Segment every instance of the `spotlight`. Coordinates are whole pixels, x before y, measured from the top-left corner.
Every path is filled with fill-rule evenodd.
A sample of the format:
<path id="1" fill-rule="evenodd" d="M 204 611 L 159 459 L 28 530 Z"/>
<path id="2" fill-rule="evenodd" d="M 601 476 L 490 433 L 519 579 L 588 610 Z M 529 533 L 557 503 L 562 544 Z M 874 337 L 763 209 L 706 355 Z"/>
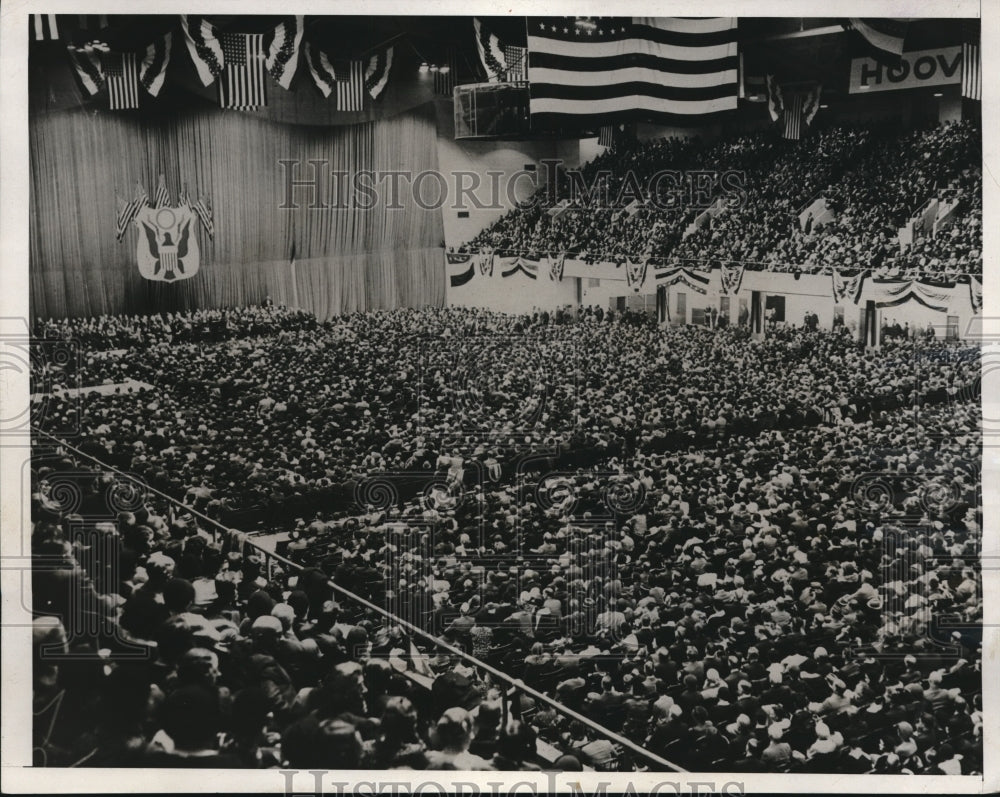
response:
<path id="1" fill-rule="evenodd" d="M 439 71 L 439 67 L 435 64 L 430 65 L 430 72 L 435 73 Z"/>
<path id="2" fill-rule="evenodd" d="M 821 109 L 827 109 L 829 106 L 826 104 L 822 104 L 818 107 Z"/>
<path id="3" fill-rule="evenodd" d="M 419 67 L 419 71 L 420 73 L 424 73 L 428 72 L 429 68 L 429 66 L 427 62 L 422 62 Z"/>
<path id="4" fill-rule="evenodd" d="M 448 65 L 444 65 L 439 68 L 439 72 L 442 74 L 446 74 L 450 72 L 450 66 Z"/>
<path id="5" fill-rule="evenodd" d="M 939 98 L 943 96 L 943 93 L 941 92 L 935 92 L 933 96 Z"/>

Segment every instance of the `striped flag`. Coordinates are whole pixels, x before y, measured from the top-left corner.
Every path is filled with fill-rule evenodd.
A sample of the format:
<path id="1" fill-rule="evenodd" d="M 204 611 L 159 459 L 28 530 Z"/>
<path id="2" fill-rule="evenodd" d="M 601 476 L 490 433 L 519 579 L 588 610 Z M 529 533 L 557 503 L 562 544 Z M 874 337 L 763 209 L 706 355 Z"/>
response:
<path id="1" fill-rule="evenodd" d="M 208 87 L 222 71 L 222 66 L 224 58 L 221 43 L 214 26 L 201 16 L 181 15 L 181 26 L 190 55 L 203 85 Z"/>
<path id="2" fill-rule="evenodd" d="M 60 39 L 57 17 L 55 14 L 29 14 L 30 29 L 34 41 L 56 40 Z"/>
<path id="3" fill-rule="evenodd" d="M 527 48 L 512 45 L 508 45 L 503 48 L 507 64 L 507 68 L 506 79 L 511 82 L 524 82 L 528 80 L 527 71 Z"/>
<path id="4" fill-rule="evenodd" d="M 845 26 L 856 31 L 874 48 L 882 54 L 899 60 L 903 53 L 905 37 L 908 23 L 904 20 L 892 19 L 862 18 L 850 18 Z"/>
<path id="5" fill-rule="evenodd" d="M 614 145 L 615 135 L 615 125 L 605 125 L 600 128 L 598 140 L 599 145 L 606 148 L 612 148 Z"/>
<path id="6" fill-rule="evenodd" d="M 143 186 L 137 181 L 133 197 L 128 203 L 119 202 L 119 212 L 116 221 L 116 239 L 120 242 L 131 222 L 147 202 L 148 196 Z"/>
<path id="7" fill-rule="evenodd" d="M 364 104 L 364 82 L 363 61 L 351 61 L 333 65 L 336 82 L 337 94 L 337 111 L 362 111 Z"/>
<path id="8" fill-rule="evenodd" d="M 219 38 L 222 47 L 223 59 L 222 79 L 219 84 L 220 105 L 224 108 L 251 109 L 266 105 L 264 34 L 220 33 Z"/>
<path id="9" fill-rule="evenodd" d="M 165 177 L 161 174 L 159 177 L 158 185 L 153 199 L 152 206 L 155 209 L 163 207 L 169 204 L 169 198 L 165 182 Z"/>
<path id="10" fill-rule="evenodd" d="M 477 49 L 489 82 L 499 82 L 505 79 L 508 69 L 505 55 L 502 49 L 498 38 L 487 30 L 477 17 L 473 19 Z"/>
<path id="11" fill-rule="evenodd" d="M 797 93 L 791 96 L 785 106 L 784 113 L 784 125 L 783 138 L 793 140 L 800 140 L 802 128 L 804 99 L 801 94 Z"/>
<path id="12" fill-rule="evenodd" d="M 315 83 L 325 98 L 330 96 L 338 79 L 333 65 L 326 54 L 313 44 L 307 41 L 304 51 L 307 65 Z"/>
<path id="13" fill-rule="evenodd" d="M 773 75 L 767 75 L 765 81 L 767 92 L 768 111 L 772 121 L 777 121 L 784 112 L 784 102 L 782 90 Z"/>
<path id="14" fill-rule="evenodd" d="M 170 61 L 172 42 L 172 33 L 168 32 L 165 36 L 151 43 L 146 49 L 145 55 L 139 67 L 139 78 L 146 91 L 153 96 L 157 96 L 163 84 Z"/>
<path id="15" fill-rule="evenodd" d="M 138 59 L 135 53 L 106 53 L 103 57 L 104 67 L 109 97 L 109 106 L 111 110 L 134 109 L 139 108 L 139 98 Z"/>
<path id="16" fill-rule="evenodd" d="M 982 75 L 980 48 L 978 44 L 963 43 L 963 52 L 962 96 L 969 99 L 981 101 Z"/>
<path id="17" fill-rule="evenodd" d="M 528 33 L 530 88 L 530 110 L 533 120 L 557 123 L 577 117 L 580 122 L 593 122 L 595 117 L 611 122 L 629 118 L 653 118 L 664 121 L 696 120 L 736 109 L 738 89 L 737 25 L 736 18 L 683 19 L 677 18 L 608 18 L 581 27 L 573 18 L 530 19 Z"/>
<path id="18" fill-rule="evenodd" d="M 198 200 L 192 207 L 201 222 L 203 227 L 210 238 L 214 238 L 214 225 L 212 208 L 209 200 L 200 195 Z"/>
<path id="19" fill-rule="evenodd" d="M 389 47 L 384 52 L 376 54 L 369 59 L 365 72 L 365 88 L 373 99 L 377 99 L 386 86 L 393 59 L 393 47 Z"/>

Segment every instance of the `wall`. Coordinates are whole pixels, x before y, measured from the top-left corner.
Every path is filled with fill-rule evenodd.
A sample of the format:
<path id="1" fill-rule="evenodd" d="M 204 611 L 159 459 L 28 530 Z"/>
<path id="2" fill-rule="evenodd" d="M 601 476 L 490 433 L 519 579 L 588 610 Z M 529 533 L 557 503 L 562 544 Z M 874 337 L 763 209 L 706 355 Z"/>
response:
<path id="1" fill-rule="evenodd" d="M 553 309 L 567 305 L 577 306 L 578 278 L 565 278 L 561 281 L 550 280 L 543 261 L 536 280 L 519 273 L 506 278 L 501 276 L 499 269 L 495 269 L 492 277 L 477 272 L 470 282 L 459 288 L 447 287 L 447 305 L 452 306 L 481 307 L 512 314 L 528 312 L 534 309 Z"/>

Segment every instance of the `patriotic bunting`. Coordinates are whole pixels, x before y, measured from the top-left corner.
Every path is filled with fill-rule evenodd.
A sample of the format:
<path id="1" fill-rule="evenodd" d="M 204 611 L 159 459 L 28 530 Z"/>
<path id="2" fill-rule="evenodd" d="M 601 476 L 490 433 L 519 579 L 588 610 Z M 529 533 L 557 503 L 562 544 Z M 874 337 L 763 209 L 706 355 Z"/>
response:
<path id="1" fill-rule="evenodd" d="M 153 96 L 157 96 L 162 87 L 170 60 L 172 43 L 172 34 L 168 32 L 163 38 L 155 41 L 147 47 L 145 55 L 139 67 L 139 78 L 146 91 Z"/>
<path id="2" fill-rule="evenodd" d="M 303 33 L 303 15 L 297 15 L 281 23 L 273 30 L 265 61 L 267 70 L 278 84 L 288 90 L 297 67 L 299 49 Z"/>
<path id="3" fill-rule="evenodd" d="M 103 84 L 105 79 L 101 57 L 102 52 L 106 50 L 106 46 L 95 43 L 91 43 L 79 48 L 72 45 L 67 46 L 68 55 L 73 68 L 79 78 L 84 90 L 90 95 L 95 95 Z"/>
<path id="4" fill-rule="evenodd" d="M 766 75 L 766 82 L 768 111 L 772 121 L 777 122 L 784 112 L 783 94 L 780 86 L 773 75 Z"/>
<path id="5" fill-rule="evenodd" d="M 531 279 L 537 279 L 538 265 L 538 261 L 532 261 L 522 257 L 516 256 L 515 257 L 501 258 L 500 263 L 502 277 L 507 278 L 513 276 L 519 272 Z"/>
<path id="6" fill-rule="evenodd" d="M 722 292 L 727 295 L 734 295 L 739 292 L 741 286 L 744 273 L 744 266 L 727 266 L 723 265 L 721 268 L 721 280 Z"/>
<path id="7" fill-rule="evenodd" d="M 627 258 L 625 263 L 626 269 L 626 281 L 628 286 L 638 292 L 645 282 L 648 269 L 648 259 L 634 263 Z"/>
<path id="8" fill-rule="evenodd" d="M 365 72 L 365 87 L 372 99 L 377 99 L 386 86 L 393 59 L 393 47 L 389 47 L 384 52 L 376 54 L 369 59 Z"/>
<path id="9" fill-rule="evenodd" d="M 446 259 L 448 267 L 449 279 L 449 283 L 451 287 L 460 287 L 468 283 L 475 276 L 475 264 L 473 263 L 471 254 L 453 253 L 446 253 Z"/>
<path id="10" fill-rule="evenodd" d="M 328 56 L 312 43 L 307 43 L 304 50 L 307 65 L 315 83 L 320 90 L 324 97 L 329 97 L 333 91 L 338 79 L 335 69 Z"/>
<path id="11" fill-rule="evenodd" d="M 843 304 L 848 298 L 854 305 L 858 303 L 868 272 L 864 271 L 852 276 L 848 276 L 834 269 L 832 270 L 833 292 L 834 300 L 835 304 Z"/>
<path id="12" fill-rule="evenodd" d="M 675 284 L 682 284 L 701 294 L 706 294 L 710 277 L 703 273 L 676 266 L 658 270 L 656 274 L 656 281 L 658 285 L 670 287 Z"/>
<path id="13" fill-rule="evenodd" d="M 196 16 L 181 15 L 181 26 L 184 33 L 189 52 L 204 86 L 209 86 L 222 71 L 224 57 L 221 43 L 217 37 L 214 27 L 202 17 Z"/>
<path id="14" fill-rule="evenodd" d="M 477 49 L 487 77 L 488 82 L 500 82 L 506 79 L 508 68 L 505 54 L 497 37 L 488 31 L 478 18 L 473 19 Z"/>
<path id="15" fill-rule="evenodd" d="M 983 283 L 981 279 L 975 276 L 970 276 L 969 282 L 970 296 L 970 302 L 974 313 L 978 314 L 982 311 L 983 303 Z"/>
<path id="16" fill-rule="evenodd" d="M 478 261 L 479 273 L 488 277 L 492 277 L 494 264 L 494 256 L 492 252 L 485 252 L 479 254 Z"/>

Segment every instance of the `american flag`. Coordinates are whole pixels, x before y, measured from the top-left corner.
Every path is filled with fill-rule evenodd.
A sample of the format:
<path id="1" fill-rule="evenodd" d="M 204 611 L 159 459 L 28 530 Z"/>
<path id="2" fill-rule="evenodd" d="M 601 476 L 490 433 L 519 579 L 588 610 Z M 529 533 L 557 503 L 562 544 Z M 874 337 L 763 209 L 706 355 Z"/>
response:
<path id="1" fill-rule="evenodd" d="M 562 18 L 529 18 L 528 35 L 531 116 L 535 120 L 612 123 L 640 116 L 665 121 L 700 119 L 737 109 L 738 87 L 737 22 L 735 18 L 708 18 L 702 19 L 647 17 L 627 18 L 607 17 L 585 27 L 566 17 Z"/>
<path id="2" fill-rule="evenodd" d="M 783 121 L 784 125 L 783 136 L 785 139 L 796 140 L 800 140 L 803 123 L 803 112 L 804 98 L 802 94 L 796 93 L 791 96 L 786 103 L 784 111 L 784 117 Z"/>
<path id="3" fill-rule="evenodd" d="M 214 226 L 212 210 L 210 202 L 200 195 L 198 201 L 191 207 L 198 216 L 206 232 L 210 238 L 214 237 Z"/>
<path id="4" fill-rule="evenodd" d="M 962 95 L 966 99 L 981 100 L 982 76 L 980 49 L 979 44 L 963 43 L 963 52 Z"/>
<path id="5" fill-rule="evenodd" d="M 30 26 L 35 41 L 52 40 L 56 40 L 60 39 L 57 18 L 56 14 L 29 14 Z"/>
<path id="6" fill-rule="evenodd" d="M 264 34 L 242 34 L 220 33 L 219 38 L 222 44 L 223 58 L 223 74 L 219 83 L 220 105 L 225 108 L 250 109 L 266 105 Z"/>
<path id="7" fill-rule="evenodd" d="M 133 199 L 126 203 L 120 203 L 119 213 L 116 222 L 116 239 L 120 242 L 131 222 L 146 203 L 148 198 L 146 190 L 137 181 Z"/>
<path id="8" fill-rule="evenodd" d="M 110 110 L 135 109 L 139 107 L 139 93 L 138 60 L 135 53 L 107 53 L 104 57 L 104 70 L 107 82 Z"/>
<path id="9" fill-rule="evenodd" d="M 511 45 L 507 45 L 503 48 L 507 64 L 507 80 L 510 82 L 524 82 L 528 80 L 527 69 L 527 48 Z"/>
<path id="10" fill-rule="evenodd" d="M 599 145 L 606 148 L 612 148 L 615 142 L 615 132 L 616 126 L 612 125 L 605 125 L 600 128 L 598 140 Z"/>
<path id="11" fill-rule="evenodd" d="M 153 208 L 161 208 L 169 203 L 169 198 L 165 182 L 164 175 L 160 175 L 158 184 L 152 205 Z"/>
<path id="12" fill-rule="evenodd" d="M 364 77 L 362 60 L 333 64 L 337 93 L 337 111 L 362 111 L 364 104 Z"/>

